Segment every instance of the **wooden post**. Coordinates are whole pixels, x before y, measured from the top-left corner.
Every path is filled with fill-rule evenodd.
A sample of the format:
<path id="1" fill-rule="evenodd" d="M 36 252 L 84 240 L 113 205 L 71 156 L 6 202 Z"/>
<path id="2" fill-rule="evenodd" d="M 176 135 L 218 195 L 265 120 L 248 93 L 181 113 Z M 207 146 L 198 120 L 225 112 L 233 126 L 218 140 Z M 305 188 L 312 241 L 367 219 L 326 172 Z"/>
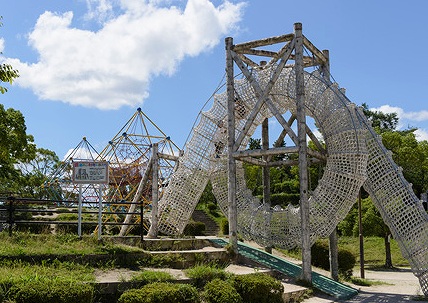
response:
<path id="1" fill-rule="evenodd" d="M 78 236 L 81 237 L 82 237 L 82 184 L 79 184 L 79 189 L 78 206 Z"/>
<path id="2" fill-rule="evenodd" d="M 296 114 L 298 125 L 299 170 L 300 190 L 301 229 L 302 235 L 302 274 L 301 279 L 307 283 L 312 284 L 311 255 L 310 232 L 309 207 L 308 198 L 308 172 L 307 153 L 306 130 L 305 97 L 304 71 L 303 58 L 303 46 L 302 23 L 294 23 L 294 30 L 296 42 L 295 47 L 295 62 L 296 84 L 296 92 L 297 114 Z"/>
<path id="3" fill-rule="evenodd" d="M 229 227 L 229 243 L 234 254 L 237 255 L 238 251 L 237 238 L 237 216 L 236 193 L 236 163 L 233 156 L 235 139 L 235 106 L 234 101 L 235 97 L 234 88 L 234 64 L 232 56 L 233 42 L 233 38 L 229 37 L 225 38 L 226 50 L 226 65 L 227 87 L 227 107 L 228 113 L 227 118 L 228 122 L 227 126 L 228 142 L 228 197 L 229 207 L 228 211 Z"/>
<path id="4" fill-rule="evenodd" d="M 329 252 L 330 270 L 331 278 L 336 281 L 340 280 L 339 279 L 338 272 L 338 241 L 336 227 L 332 232 L 329 237 Z M 329 55 L 329 51 L 327 50 L 323 50 L 322 52 L 326 60 L 326 63 L 321 66 L 321 69 L 323 77 L 327 82 L 330 82 L 330 72 Z"/>
<path id="5" fill-rule="evenodd" d="M 266 210 L 267 211 L 271 210 L 270 209 L 271 204 L 270 199 L 270 167 L 266 166 L 263 166 L 262 170 L 263 180 L 263 198 Z M 262 124 L 262 147 L 263 151 L 267 151 L 269 148 L 269 135 L 268 118 L 265 118 Z M 265 251 L 269 253 L 272 253 L 272 247 L 273 246 L 269 245 L 265 247 Z M 270 157 L 264 154 L 263 159 L 263 160 L 267 162 L 267 160 L 268 162 Z M 269 233 L 269 229 L 267 227 L 266 231 L 267 235 Z"/>
<path id="6" fill-rule="evenodd" d="M 336 227 L 333 232 L 330 234 L 329 239 L 329 252 L 330 270 L 331 278 L 336 281 L 340 280 L 339 279 L 338 270 L 338 241 Z"/>
<path id="7" fill-rule="evenodd" d="M 15 197 L 11 196 L 8 199 L 8 225 L 9 223 L 8 229 L 9 237 L 13 236 L 12 235 L 14 216 L 14 203 Z"/>
<path id="8" fill-rule="evenodd" d="M 98 192 L 99 198 L 98 221 L 98 240 L 101 240 L 102 232 L 102 184 L 100 184 L 99 187 L 99 194 Z"/>
<path id="9" fill-rule="evenodd" d="M 358 199 L 358 213 L 359 233 L 359 245 L 360 251 L 359 249 L 360 257 L 360 276 L 363 280 L 365 278 L 364 261 L 364 239 L 363 235 L 362 218 L 362 213 L 361 194 L 361 190 L 360 188 Z"/>
<path id="10" fill-rule="evenodd" d="M 148 162 L 147 167 L 143 174 L 138 186 L 136 194 L 135 194 L 124 221 L 118 236 L 125 236 L 128 229 L 129 229 L 129 225 L 133 216 L 132 212 L 133 213 L 137 207 L 137 204 L 141 197 L 144 188 L 149 179 L 150 174 L 152 170 L 152 169 L 153 155 Z M 143 229 L 141 229 L 141 233 L 143 233 Z"/>
<path id="11" fill-rule="evenodd" d="M 151 226 L 148 235 L 149 238 L 157 238 L 158 234 L 158 217 L 159 219 L 158 212 L 158 170 L 158 143 L 153 143 L 152 148 L 153 148 L 152 153 L 152 195 Z"/>

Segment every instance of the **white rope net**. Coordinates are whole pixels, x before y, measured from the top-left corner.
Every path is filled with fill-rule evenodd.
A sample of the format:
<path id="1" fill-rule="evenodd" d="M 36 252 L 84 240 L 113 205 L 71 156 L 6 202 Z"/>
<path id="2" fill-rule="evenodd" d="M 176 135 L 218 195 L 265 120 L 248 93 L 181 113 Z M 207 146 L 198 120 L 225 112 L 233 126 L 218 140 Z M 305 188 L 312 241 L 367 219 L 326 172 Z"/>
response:
<path id="1" fill-rule="evenodd" d="M 346 215 L 356 200 L 360 188 L 364 185 L 399 244 L 404 256 L 408 258 L 414 273 L 419 279 L 424 293 L 428 295 L 428 216 L 406 180 L 360 110 L 348 100 L 338 87 L 323 80 L 318 73 L 305 73 L 305 97 L 306 114 L 314 119 L 325 140 L 328 156 L 324 174 L 309 200 L 310 206 L 310 235 L 312 243 L 319 237 L 328 237 L 337 225 Z M 159 229 L 166 234 L 180 234 L 184 229 L 208 181 L 211 180 L 215 196 L 222 211 L 228 214 L 227 149 L 227 98 L 226 93 L 215 95 L 213 107 L 203 114 L 190 139 L 185 148 L 184 156 L 180 158 L 179 168 L 173 175 L 170 183 L 159 205 Z M 287 209 L 269 208 L 253 195 L 246 185 L 242 163 L 238 161 L 236 198 L 238 214 L 238 231 L 243 237 L 252 239 L 264 246 L 275 246 L 289 249 L 301 245 L 300 209 L 289 205 Z M 270 99 L 281 114 L 289 111 L 294 114 L 296 110 L 295 95 L 295 74 L 293 68 L 285 68 L 270 93 Z M 235 96 L 236 137 L 238 137 L 245 124 L 252 109 L 258 100 L 250 83 L 246 80 L 235 80 Z M 265 118 L 274 116 L 266 106 L 262 106 L 240 147 L 241 150 L 245 149 L 252 134 Z M 275 69 L 267 67 L 262 70 L 252 70 L 252 75 L 261 88 L 265 87 Z"/>

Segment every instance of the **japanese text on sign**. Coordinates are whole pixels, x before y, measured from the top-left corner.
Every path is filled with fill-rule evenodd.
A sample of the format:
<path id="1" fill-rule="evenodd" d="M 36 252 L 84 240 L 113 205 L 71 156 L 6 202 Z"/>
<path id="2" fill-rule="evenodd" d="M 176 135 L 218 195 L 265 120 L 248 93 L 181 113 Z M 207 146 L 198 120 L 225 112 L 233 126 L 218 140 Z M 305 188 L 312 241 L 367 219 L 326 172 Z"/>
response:
<path id="1" fill-rule="evenodd" d="M 103 162 L 75 161 L 77 162 L 73 162 L 73 183 L 88 184 L 101 183 L 105 184 L 108 183 L 108 162 L 103 161 Z"/>

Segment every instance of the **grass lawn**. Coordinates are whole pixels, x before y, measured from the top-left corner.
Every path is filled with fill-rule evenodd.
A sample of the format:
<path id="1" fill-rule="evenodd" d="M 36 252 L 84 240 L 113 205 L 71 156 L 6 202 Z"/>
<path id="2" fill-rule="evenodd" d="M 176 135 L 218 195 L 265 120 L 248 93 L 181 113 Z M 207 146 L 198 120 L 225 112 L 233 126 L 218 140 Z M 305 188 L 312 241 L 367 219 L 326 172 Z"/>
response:
<path id="1" fill-rule="evenodd" d="M 379 237 L 366 237 L 364 240 L 364 260 L 365 268 L 383 268 L 385 261 L 385 250 L 384 239 Z M 350 251 L 356 258 L 356 267 L 359 268 L 360 260 L 359 237 L 338 237 L 338 243 L 339 249 L 341 248 Z M 403 257 L 396 241 L 392 239 L 391 242 L 391 248 L 392 262 L 394 267 L 410 267 L 409 262 Z M 292 250 L 280 250 L 285 254 L 297 259 L 301 259 L 301 252 L 297 248 Z M 321 239 L 317 241 L 322 241 L 328 244 L 328 239 Z"/>
<path id="2" fill-rule="evenodd" d="M 365 237 L 364 240 L 364 259 L 365 267 L 368 268 L 372 267 L 375 268 L 382 267 L 385 262 L 385 248 L 384 239 L 379 237 Z M 339 246 L 352 252 L 357 258 L 357 265 L 359 266 L 360 259 L 359 246 L 359 237 L 339 237 Z M 393 266 L 398 267 L 409 267 L 409 262 L 403 257 L 396 241 L 392 239 L 391 242 L 391 250 L 392 260 Z"/>
<path id="3" fill-rule="evenodd" d="M 114 244 L 103 241 L 103 242 L 98 241 L 95 236 L 87 236 L 80 238 L 76 235 L 71 235 L 33 234 L 22 232 L 13 233 L 12 237 L 9 237 L 8 232 L 0 232 L 0 241 L 2 244 L 0 247 L 0 256 L 40 255 L 61 255 L 74 254 L 78 255 L 97 254 L 110 254 L 124 252 L 138 252 L 143 251 L 139 248 L 118 244 Z"/>

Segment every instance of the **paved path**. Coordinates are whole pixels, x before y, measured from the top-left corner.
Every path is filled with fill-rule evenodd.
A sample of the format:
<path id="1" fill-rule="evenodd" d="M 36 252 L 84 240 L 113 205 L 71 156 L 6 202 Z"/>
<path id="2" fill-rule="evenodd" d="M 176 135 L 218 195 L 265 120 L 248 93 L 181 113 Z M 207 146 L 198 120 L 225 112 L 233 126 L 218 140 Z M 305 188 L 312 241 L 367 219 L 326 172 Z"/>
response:
<path id="1" fill-rule="evenodd" d="M 359 302 L 368 303 L 375 303 L 379 302 L 386 303 L 416 302 L 420 303 L 421 301 L 420 296 L 423 294 L 418 280 L 408 267 L 395 270 L 381 271 L 365 270 L 365 279 L 385 282 L 380 285 L 375 285 L 368 287 L 361 286 L 350 284 L 349 285 L 359 290 L 359 294 L 351 299 L 344 301 L 337 301 L 333 298 L 322 294 L 316 294 L 312 297 L 303 301 L 305 303 L 323 303 L 340 302 L 355 303 Z M 300 265 L 301 261 L 296 260 L 283 255 L 282 253 L 273 249 L 273 253 L 290 261 Z M 312 269 L 324 275 L 329 276 L 329 273 L 320 269 L 316 269 Z M 255 247 L 260 248 L 260 246 L 253 242 L 245 242 Z M 354 277 L 359 277 L 359 271 L 354 273 Z M 424 299 L 422 302 L 428 302 L 428 299 Z"/>
<path id="2" fill-rule="evenodd" d="M 422 302 L 417 298 L 422 295 L 422 292 L 418 280 L 409 269 L 398 269 L 400 270 L 380 271 L 365 270 L 365 278 L 368 280 L 380 281 L 385 282 L 380 285 L 375 285 L 368 287 L 352 285 L 359 290 L 359 294 L 351 299 L 344 301 L 334 301 L 334 299 L 321 295 L 310 298 L 303 301 L 305 303 L 318 303 L 341 302 L 358 303 L 356 302 L 370 303 L 374 303 L 378 302 L 387 303 L 414 302 Z M 359 272 L 354 275 L 359 277 Z"/>

